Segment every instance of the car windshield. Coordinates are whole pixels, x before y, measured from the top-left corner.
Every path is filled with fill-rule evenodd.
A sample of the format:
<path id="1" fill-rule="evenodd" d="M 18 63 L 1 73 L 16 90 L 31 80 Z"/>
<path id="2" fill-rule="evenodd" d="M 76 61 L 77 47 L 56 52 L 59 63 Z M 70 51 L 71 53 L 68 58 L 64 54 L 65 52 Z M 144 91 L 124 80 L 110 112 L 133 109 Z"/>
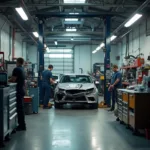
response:
<path id="1" fill-rule="evenodd" d="M 85 75 L 66 75 L 62 77 L 60 83 L 92 83 L 92 81 L 90 77 Z"/>

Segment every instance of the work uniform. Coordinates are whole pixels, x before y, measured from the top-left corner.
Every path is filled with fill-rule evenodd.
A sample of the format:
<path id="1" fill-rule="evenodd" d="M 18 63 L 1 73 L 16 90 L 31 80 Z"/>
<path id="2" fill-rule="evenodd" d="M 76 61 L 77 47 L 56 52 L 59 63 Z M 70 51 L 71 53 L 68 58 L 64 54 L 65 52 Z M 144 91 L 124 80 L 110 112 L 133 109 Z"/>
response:
<path id="1" fill-rule="evenodd" d="M 50 78 L 52 78 L 52 74 L 50 70 L 46 70 L 42 72 L 42 90 L 44 98 L 43 104 L 45 108 L 46 106 L 47 108 L 48 104 L 51 94 L 51 89 Z"/>
<path id="2" fill-rule="evenodd" d="M 20 66 L 16 67 L 13 71 L 12 76 L 16 77 L 16 81 L 17 85 L 16 87 L 17 95 L 16 93 L 17 103 L 17 107 L 18 119 L 18 123 L 20 128 L 26 128 L 25 120 L 24 107 L 24 99 L 25 93 L 24 89 L 25 77 L 24 71 L 22 66 Z"/>
<path id="3" fill-rule="evenodd" d="M 121 88 L 122 86 L 122 74 L 118 71 L 117 71 L 113 73 L 111 80 L 111 85 L 113 85 L 118 78 L 119 80 L 119 81 L 114 87 L 112 91 L 112 109 L 116 108 L 115 107 L 115 102 L 117 102 L 117 89 Z"/>

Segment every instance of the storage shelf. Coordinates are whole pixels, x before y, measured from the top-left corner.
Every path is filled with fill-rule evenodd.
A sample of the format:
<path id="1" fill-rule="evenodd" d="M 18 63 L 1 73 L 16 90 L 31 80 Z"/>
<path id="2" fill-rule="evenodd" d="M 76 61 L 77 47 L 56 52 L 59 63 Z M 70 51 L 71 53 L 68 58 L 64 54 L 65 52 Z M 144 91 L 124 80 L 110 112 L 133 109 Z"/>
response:
<path id="1" fill-rule="evenodd" d="M 120 68 L 123 69 L 129 69 L 134 68 L 138 68 L 138 66 L 137 65 L 133 65 L 131 66 L 125 66 Z"/>

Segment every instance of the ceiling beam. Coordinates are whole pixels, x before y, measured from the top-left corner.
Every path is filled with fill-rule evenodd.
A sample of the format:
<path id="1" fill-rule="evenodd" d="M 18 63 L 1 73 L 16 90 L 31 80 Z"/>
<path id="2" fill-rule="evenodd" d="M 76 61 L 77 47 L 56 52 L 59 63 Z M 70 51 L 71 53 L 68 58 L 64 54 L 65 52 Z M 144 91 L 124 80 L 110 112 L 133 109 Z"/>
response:
<path id="1" fill-rule="evenodd" d="M 112 16 L 125 17 L 127 16 L 124 16 L 124 13 L 107 12 L 92 13 L 86 13 L 72 14 L 66 13 L 60 12 L 62 13 L 56 12 L 47 12 L 45 13 L 37 13 L 36 15 L 37 17 L 48 18 L 52 17 L 67 18 L 84 18 L 97 17 L 108 16 L 108 15 Z"/>
<path id="2" fill-rule="evenodd" d="M 59 3 L 40 3 L 42 4 L 37 3 L 31 4 L 33 3 L 26 3 L 26 6 L 29 7 L 43 7 L 58 6 L 68 6 L 79 7 L 88 6 L 92 6 L 106 8 L 114 7 L 129 8 L 136 8 L 140 6 L 136 4 L 123 4 L 125 5 L 121 4 L 106 4 L 102 5 L 101 3 L 88 3 L 80 4 L 76 3 L 72 4 L 73 3 L 67 4 L 61 3 L 57 4 Z M 10 7 L 14 7 L 18 6 L 18 4 L 12 3 L 2 3 L 1 5 L 0 3 L 0 8 Z M 150 5 L 148 6 L 149 8 L 150 6 Z"/>

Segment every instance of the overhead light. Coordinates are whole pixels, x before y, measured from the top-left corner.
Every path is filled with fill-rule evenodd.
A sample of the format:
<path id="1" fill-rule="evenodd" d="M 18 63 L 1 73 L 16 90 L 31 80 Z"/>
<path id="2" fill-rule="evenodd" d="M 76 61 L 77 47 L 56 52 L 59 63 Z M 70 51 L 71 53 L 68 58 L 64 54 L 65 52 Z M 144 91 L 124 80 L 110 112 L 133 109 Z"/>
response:
<path id="1" fill-rule="evenodd" d="M 73 41 L 74 40 L 72 36 L 71 41 Z"/>
<path id="2" fill-rule="evenodd" d="M 118 37 L 114 35 L 111 36 L 111 41 L 112 41 Z"/>
<path id="3" fill-rule="evenodd" d="M 66 31 L 68 32 L 72 31 L 71 32 L 73 31 L 74 32 L 78 30 L 75 28 L 67 28 Z"/>
<path id="4" fill-rule="evenodd" d="M 28 17 L 22 7 L 18 7 L 20 8 L 15 8 L 16 10 L 23 20 L 28 20 Z"/>
<path id="5" fill-rule="evenodd" d="M 91 53 L 95 54 L 97 51 L 95 50 Z"/>
<path id="6" fill-rule="evenodd" d="M 50 50 L 47 46 L 46 51 L 49 52 L 50 52 Z"/>
<path id="7" fill-rule="evenodd" d="M 37 32 L 33 32 L 33 35 L 38 38 L 39 36 L 39 34 Z"/>
<path id="8" fill-rule="evenodd" d="M 55 45 L 58 45 L 58 42 L 56 41 L 54 41 Z"/>
<path id="9" fill-rule="evenodd" d="M 104 42 L 103 44 L 102 42 L 100 46 L 101 48 L 105 46 Z"/>
<path id="10" fill-rule="evenodd" d="M 123 26 L 128 27 L 129 27 L 133 24 L 139 19 L 142 17 L 142 14 L 136 14 Z"/>
<path id="11" fill-rule="evenodd" d="M 64 0 L 64 3 L 85 3 L 86 0 Z"/>
<path id="12" fill-rule="evenodd" d="M 100 50 L 101 47 L 99 45 L 96 49 L 96 51 Z"/>
<path id="13" fill-rule="evenodd" d="M 97 47 L 96 50 L 95 50 L 92 52 L 93 54 L 100 50 L 101 48 L 105 46 L 105 44 L 103 43 L 101 43 L 100 46 Z"/>
<path id="14" fill-rule="evenodd" d="M 65 18 L 65 21 L 78 21 L 78 18 Z"/>
<path id="15" fill-rule="evenodd" d="M 68 13 L 71 15 L 78 15 L 80 13 Z"/>

